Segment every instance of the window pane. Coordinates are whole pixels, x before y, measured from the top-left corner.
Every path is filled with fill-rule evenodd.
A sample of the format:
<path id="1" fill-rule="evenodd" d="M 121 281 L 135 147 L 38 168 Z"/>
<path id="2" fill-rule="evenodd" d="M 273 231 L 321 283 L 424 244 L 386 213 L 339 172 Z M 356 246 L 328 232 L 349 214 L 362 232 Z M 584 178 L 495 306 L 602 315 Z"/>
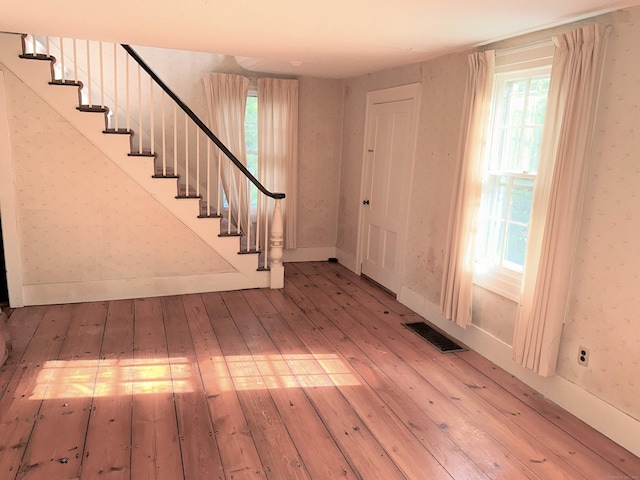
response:
<path id="1" fill-rule="evenodd" d="M 496 220 L 481 220 L 478 231 L 478 242 L 476 255 L 478 263 L 495 265 L 501 263 L 503 236 L 503 222 Z"/>
<path id="2" fill-rule="evenodd" d="M 247 168 L 256 178 L 258 175 L 258 125 L 257 121 L 258 109 L 258 100 L 256 96 L 251 95 L 247 97 L 245 113 L 245 127 L 244 131 L 245 135 L 246 163 Z M 254 208 L 257 204 L 258 192 L 256 186 L 250 185 L 250 203 Z"/>
<path id="3" fill-rule="evenodd" d="M 520 153 L 520 158 L 516 168 L 512 171 L 519 172 L 535 174 L 537 171 L 539 161 L 542 133 L 542 127 L 527 127 L 522 130 L 522 149 Z"/>
<path id="4" fill-rule="evenodd" d="M 258 146 L 258 139 L 257 124 L 245 123 L 245 146 L 247 152 L 257 152 Z"/>
<path id="5" fill-rule="evenodd" d="M 494 218 L 498 218 L 502 219 L 506 217 L 508 202 L 508 197 L 509 177 L 492 175 L 488 179 L 485 191 L 482 195 L 486 195 L 485 200 L 488 211 L 486 212 L 487 216 Z"/>
<path id="6" fill-rule="evenodd" d="M 247 164 L 247 169 L 255 176 L 257 176 L 258 158 L 258 157 L 257 153 L 248 153 L 246 154 Z"/>
<path id="7" fill-rule="evenodd" d="M 257 96 L 248 95 L 247 99 L 245 113 L 245 121 L 249 123 L 253 123 L 257 124 L 257 111 L 258 105 Z"/>
<path id="8" fill-rule="evenodd" d="M 509 224 L 507 227 L 507 238 L 505 259 L 509 266 L 517 270 L 521 271 L 524 264 L 525 255 L 528 230 L 528 226 Z"/>
<path id="9" fill-rule="evenodd" d="M 509 220 L 526 224 L 529 224 L 532 203 L 534 179 L 514 178 L 513 183 L 512 196 L 510 210 Z"/>
<path id="10" fill-rule="evenodd" d="M 540 126 L 544 123 L 544 119 L 546 110 L 547 95 L 547 91 L 539 91 L 537 92 L 531 92 L 529 98 L 526 121 L 527 124 Z"/>
<path id="11" fill-rule="evenodd" d="M 508 125 L 520 125 L 522 122 L 524 117 L 525 99 L 527 83 L 527 79 L 520 79 L 507 82 L 506 91 L 506 97 L 504 107 L 505 114 L 503 124 Z"/>

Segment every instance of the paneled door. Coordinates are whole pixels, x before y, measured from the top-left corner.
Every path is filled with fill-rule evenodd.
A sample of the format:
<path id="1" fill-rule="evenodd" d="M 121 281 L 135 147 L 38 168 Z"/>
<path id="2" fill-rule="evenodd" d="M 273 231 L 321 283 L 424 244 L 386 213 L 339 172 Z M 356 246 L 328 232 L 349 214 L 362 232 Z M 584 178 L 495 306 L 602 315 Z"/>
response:
<path id="1" fill-rule="evenodd" d="M 373 99 L 369 104 L 367 110 L 365 152 L 362 195 L 362 212 L 360 257 L 362 273 L 394 293 L 398 293 L 401 285 L 403 257 L 415 139 L 415 129 L 417 105 L 417 87 L 410 90 L 398 86 L 395 91 L 401 95 L 382 96 L 382 101 Z"/>

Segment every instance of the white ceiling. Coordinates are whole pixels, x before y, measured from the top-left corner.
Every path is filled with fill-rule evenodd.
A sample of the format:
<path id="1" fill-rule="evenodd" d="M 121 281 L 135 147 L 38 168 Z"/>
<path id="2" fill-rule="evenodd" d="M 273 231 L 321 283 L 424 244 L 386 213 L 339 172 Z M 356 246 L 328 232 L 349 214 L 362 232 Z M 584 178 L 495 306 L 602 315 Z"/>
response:
<path id="1" fill-rule="evenodd" d="M 428 59 L 452 51 L 639 4 L 640 0 L 267 0 L 69 0 L 60 3 L 50 0 L 3 0 L 0 9 L 0 31 L 57 35 L 71 37 L 107 40 L 133 44 L 234 55 L 239 63 L 248 70 L 336 78 L 344 78 Z"/>

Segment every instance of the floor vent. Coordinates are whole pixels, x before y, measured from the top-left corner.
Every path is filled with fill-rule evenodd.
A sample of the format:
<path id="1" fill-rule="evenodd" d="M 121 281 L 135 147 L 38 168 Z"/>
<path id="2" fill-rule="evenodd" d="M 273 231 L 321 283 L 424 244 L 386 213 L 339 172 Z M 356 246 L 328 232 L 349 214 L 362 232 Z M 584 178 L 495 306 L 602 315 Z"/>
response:
<path id="1" fill-rule="evenodd" d="M 408 323 L 403 325 L 417 334 L 438 350 L 442 352 L 451 352 L 462 351 L 467 350 L 462 347 L 449 338 L 423 322 L 419 322 L 415 323 Z"/>

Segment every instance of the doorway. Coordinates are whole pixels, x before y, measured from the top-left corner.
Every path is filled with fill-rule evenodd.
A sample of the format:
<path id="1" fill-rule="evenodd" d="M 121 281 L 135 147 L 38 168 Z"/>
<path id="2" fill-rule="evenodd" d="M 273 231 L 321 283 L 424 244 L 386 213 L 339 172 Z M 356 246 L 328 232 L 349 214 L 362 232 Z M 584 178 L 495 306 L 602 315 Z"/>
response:
<path id="1" fill-rule="evenodd" d="M 367 93 L 367 103 L 363 171 L 361 194 L 362 199 L 359 235 L 359 271 L 396 295 L 401 287 L 404 249 L 415 144 L 420 83 Z"/>

